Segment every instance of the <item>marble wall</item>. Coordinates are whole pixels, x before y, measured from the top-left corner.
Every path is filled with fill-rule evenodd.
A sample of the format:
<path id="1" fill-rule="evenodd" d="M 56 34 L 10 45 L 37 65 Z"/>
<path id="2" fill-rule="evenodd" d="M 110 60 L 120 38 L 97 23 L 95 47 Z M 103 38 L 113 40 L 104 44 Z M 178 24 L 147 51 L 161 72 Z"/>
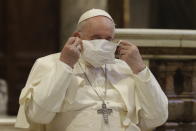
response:
<path id="1" fill-rule="evenodd" d="M 195 44 L 196 40 L 196 31 L 192 30 L 169 30 L 147 29 L 118 29 L 117 32 L 116 39 L 122 39 L 130 41 L 138 46 L 143 57 L 144 58 L 149 61 L 149 67 L 156 78 L 159 82 L 163 90 L 167 96 L 169 100 L 169 117 L 166 123 L 162 126 L 156 129 L 156 131 L 196 131 L 196 48 Z"/>
<path id="2" fill-rule="evenodd" d="M 155 75 L 169 99 L 169 117 L 167 123 L 163 126 L 156 130 L 159 131 L 167 131 L 171 130 L 176 131 L 194 131 L 196 128 L 196 95 L 195 84 L 196 74 L 195 76 L 196 68 L 196 60 L 151 60 L 150 65 L 151 70 Z"/>

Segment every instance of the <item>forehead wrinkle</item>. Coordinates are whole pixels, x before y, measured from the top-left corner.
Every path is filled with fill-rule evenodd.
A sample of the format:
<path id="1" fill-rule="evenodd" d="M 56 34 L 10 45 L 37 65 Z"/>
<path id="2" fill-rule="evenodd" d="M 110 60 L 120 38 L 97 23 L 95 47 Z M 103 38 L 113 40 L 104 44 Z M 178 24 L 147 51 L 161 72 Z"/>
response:
<path id="1" fill-rule="evenodd" d="M 115 25 L 113 21 L 110 19 L 104 16 L 95 16 L 97 17 L 93 17 L 88 20 L 91 25 L 94 24 L 106 26 L 111 26 Z"/>
<path id="2" fill-rule="evenodd" d="M 113 21 L 110 19 L 104 16 L 95 16 L 97 17 L 93 17 L 86 20 L 82 22 L 85 22 L 80 24 L 84 24 L 83 27 L 83 29 L 88 29 L 97 28 L 98 26 L 105 27 L 103 28 L 108 27 L 106 28 L 110 27 L 111 29 L 111 27 L 115 29 L 115 25 Z"/>
<path id="3" fill-rule="evenodd" d="M 80 23 L 81 24 L 83 24 L 82 27 L 81 31 L 79 32 L 81 32 L 83 37 L 90 39 L 95 35 L 99 36 L 103 38 L 107 38 L 109 37 L 113 38 L 114 36 L 115 25 L 114 25 L 113 21 L 108 18 L 104 16 L 95 16 L 97 17 L 93 17 L 86 20 Z"/>

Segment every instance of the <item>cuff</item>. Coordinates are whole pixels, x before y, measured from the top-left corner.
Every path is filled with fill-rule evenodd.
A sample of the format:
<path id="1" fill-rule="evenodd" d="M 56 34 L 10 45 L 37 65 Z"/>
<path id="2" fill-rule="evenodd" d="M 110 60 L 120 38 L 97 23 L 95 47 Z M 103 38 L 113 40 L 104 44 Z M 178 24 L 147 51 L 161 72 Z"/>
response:
<path id="1" fill-rule="evenodd" d="M 142 71 L 135 75 L 136 77 L 142 80 L 144 80 L 148 79 L 149 75 L 148 74 L 148 68 L 146 66 L 145 69 L 142 70 Z"/>
<path id="2" fill-rule="evenodd" d="M 60 68 L 64 68 L 67 72 L 72 73 L 73 73 L 73 70 L 69 65 L 65 63 L 60 60 L 58 60 L 58 65 Z"/>

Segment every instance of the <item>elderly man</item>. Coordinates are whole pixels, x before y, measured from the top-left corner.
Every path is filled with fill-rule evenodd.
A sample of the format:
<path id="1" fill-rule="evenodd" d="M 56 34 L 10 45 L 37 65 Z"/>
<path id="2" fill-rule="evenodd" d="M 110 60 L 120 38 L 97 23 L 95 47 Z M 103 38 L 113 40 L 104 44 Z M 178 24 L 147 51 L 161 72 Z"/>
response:
<path id="1" fill-rule="evenodd" d="M 147 131 L 159 126 L 165 122 L 168 116 L 168 102 L 167 98 L 161 89 L 158 83 L 149 69 L 145 66 L 138 49 L 135 45 L 127 41 L 121 41 L 117 43 L 111 42 L 114 38 L 115 26 L 113 19 L 107 12 L 99 9 L 93 9 L 87 11 L 80 17 L 77 28 L 72 37 L 69 38 L 61 52 L 62 53 L 54 54 L 40 58 L 35 62 L 28 79 L 25 87 L 22 91 L 19 102 L 20 102 L 20 107 L 17 118 L 16 127 L 29 128 L 36 131 L 42 130 L 47 131 L 122 131 Z"/>

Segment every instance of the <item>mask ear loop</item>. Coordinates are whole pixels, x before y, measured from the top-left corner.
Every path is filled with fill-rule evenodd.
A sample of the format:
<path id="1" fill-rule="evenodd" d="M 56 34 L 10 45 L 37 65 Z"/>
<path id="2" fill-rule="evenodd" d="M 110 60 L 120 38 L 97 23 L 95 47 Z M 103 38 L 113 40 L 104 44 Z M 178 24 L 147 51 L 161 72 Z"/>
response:
<path id="1" fill-rule="evenodd" d="M 122 41 L 123 40 L 119 40 L 117 44 L 118 44 L 118 47 L 119 45 Z"/>
<path id="2" fill-rule="evenodd" d="M 123 40 L 112 40 L 113 43 L 117 43 L 116 44 L 118 47 L 119 45 L 122 41 Z"/>
<path id="3" fill-rule="evenodd" d="M 81 47 L 79 47 L 80 49 L 80 53 L 79 51 L 80 57 L 81 59 L 81 57 L 84 52 L 83 41 L 85 40 L 82 40 L 82 45 L 78 45 Z"/>
<path id="4" fill-rule="evenodd" d="M 116 59 L 120 59 L 120 55 L 119 52 L 120 54 L 119 49 L 121 41 L 120 39 L 117 43 L 116 41 L 117 45 L 115 53 L 115 57 Z"/>

